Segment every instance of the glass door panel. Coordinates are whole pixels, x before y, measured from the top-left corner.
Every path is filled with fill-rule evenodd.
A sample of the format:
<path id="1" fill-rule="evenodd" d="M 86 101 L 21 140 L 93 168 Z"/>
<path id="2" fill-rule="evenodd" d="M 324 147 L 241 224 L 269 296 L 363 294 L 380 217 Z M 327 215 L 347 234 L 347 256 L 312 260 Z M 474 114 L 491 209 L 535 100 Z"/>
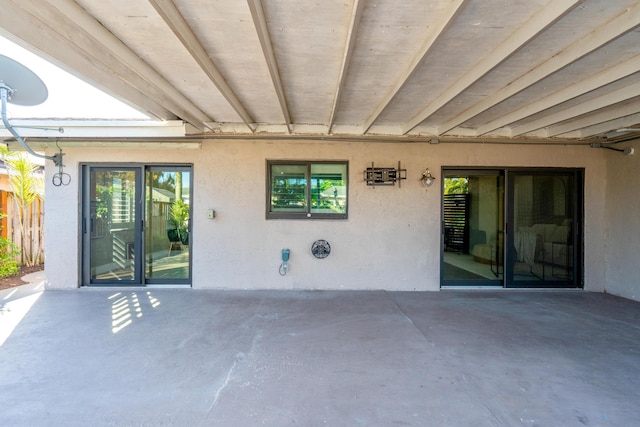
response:
<path id="1" fill-rule="evenodd" d="M 503 237 L 504 209 L 504 176 L 500 171 L 484 170 L 454 171 L 456 170 L 444 171 L 443 208 L 443 231 L 442 284 L 446 286 L 464 285 L 469 286 L 502 286 L 504 275 L 504 241 Z"/>
<path id="2" fill-rule="evenodd" d="M 116 282 L 122 284 L 130 283 L 134 284 L 139 282 L 139 270 L 136 263 L 140 238 L 140 233 L 136 226 L 138 222 L 139 210 L 137 203 L 139 192 L 139 170 L 124 168 L 118 169 L 102 168 L 92 168 L 89 174 L 89 183 L 88 187 L 89 199 L 89 283 Z"/>
<path id="3" fill-rule="evenodd" d="M 192 184 L 192 166 L 150 166 L 129 164 L 122 166 L 82 165 L 83 180 L 82 227 L 83 231 L 82 258 L 82 285 L 110 285 L 191 284 L 191 257 L 190 244 L 192 240 L 190 201 Z"/>
<path id="4" fill-rule="evenodd" d="M 168 281 L 172 283 L 178 283 L 190 280 L 190 255 L 189 244 L 191 239 L 189 226 L 190 212 L 191 175 L 189 168 L 173 167 L 151 167 L 146 170 L 145 185 L 146 200 L 145 207 L 145 279 L 147 283 L 160 283 Z"/>
<path id="5" fill-rule="evenodd" d="M 445 286 L 501 286 L 511 288 L 573 288 L 582 286 L 582 236 L 580 230 L 582 219 L 582 207 L 583 171 L 576 169 L 547 169 L 455 170 L 443 170 L 443 206 L 441 284 Z"/>
<path id="6" fill-rule="evenodd" d="M 577 242 L 575 233 L 578 211 L 576 177 L 573 172 L 512 172 L 510 176 L 510 198 L 512 202 L 510 208 L 509 235 L 509 283 L 511 287 L 576 287 L 575 270 Z"/>

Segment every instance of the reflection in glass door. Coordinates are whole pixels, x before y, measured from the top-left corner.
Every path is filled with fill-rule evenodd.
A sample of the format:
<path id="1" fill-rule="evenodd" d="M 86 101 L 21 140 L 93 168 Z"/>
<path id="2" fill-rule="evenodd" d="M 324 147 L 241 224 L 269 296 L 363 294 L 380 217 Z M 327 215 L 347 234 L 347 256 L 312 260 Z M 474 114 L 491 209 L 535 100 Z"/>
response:
<path id="1" fill-rule="evenodd" d="M 83 240 L 82 285 L 191 284 L 191 261 L 190 243 L 192 239 L 190 222 L 191 166 L 153 166 L 133 165 L 108 167 L 84 165 L 83 170 Z"/>
<path id="2" fill-rule="evenodd" d="M 573 171 L 559 171 L 521 172 L 510 172 L 509 185 L 509 197 L 512 202 L 509 207 L 509 232 L 510 236 L 508 248 L 509 267 L 507 272 L 509 287 L 579 287 L 574 266 L 578 265 L 577 256 L 579 252 L 578 235 L 576 231 L 579 218 L 577 182 L 579 176 Z"/>
<path id="3" fill-rule="evenodd" d="M 583 172 L 577 169 L 515 169 L 493 170 L 452 170 L 443 170 L 441 285 L 446 286 L 494 286 L 512 288 L 574 288 L 582 286 L 582 240 L 581 236 Z"/>
<path id="4" fill-rule="evenodd" d="M 189 221 L 190 217 L 190 169 L 182 167 L 151 167 L 146 170 L 145 185 L 146 192 L 145 217 L 145 278 L 148 283 L 160 283 L 168 281 L 175 283 L 176 279 L 183 280 L 188 280 L 190 276 L 190 253 L 189 249 L 190 237 Z"/>
<path id="5" fill-rule="evenodd" d="M 139 216 L 138 195 L 141 190 L 139 183 L 139 171 L 132 168 L 92 168 L 89 174 L 88 191 L 89 204 L 88 221 L 84 220 L 85 242 L 89 246 L 88 257 L 89 266 L 88 271 L 90 283 L 96 283 L 115 282 L 121 284 L 134 284 L 139 282 L 140 271 L 136 261 L 138 248 L 140 240 L 140 230 L 136 226 Z"/>
<path id="6" fill-rule="evenodd" d="M 449 170 L 443 172 L 444 179 L 443 200 L 443 233 L 442 284 L 446 286 L 472 285 L 493 286 L 503 286 L 504 270 L 504 244 L 503 233 L 504 213 L 504 173 L 496 170 Z"/>

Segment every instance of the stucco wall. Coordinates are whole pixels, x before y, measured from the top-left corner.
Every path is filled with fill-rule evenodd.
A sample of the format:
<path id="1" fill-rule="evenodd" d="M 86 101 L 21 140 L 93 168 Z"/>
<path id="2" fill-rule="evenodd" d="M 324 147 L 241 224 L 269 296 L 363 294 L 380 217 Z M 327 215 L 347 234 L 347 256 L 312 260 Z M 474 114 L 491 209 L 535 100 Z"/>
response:
<path id="1" fill-rule="evenodd" d="M 605 159 L 598 150 L 581 147 L 571 147 L 405 143 L 226 141 L 204 141 L 200 150 L 85 149 L 66 149 L 65 164 L 73 179 L 68 187 L 55 187 L 47 182 L 46 259 L 47 288 L 76 288 L 80 282 L 79 270 L 80 260 L 78 215 L 79 185 L 78 162 L 139 162 L 194 163 L 193 219 L 193 288 L 254 289 L 350 289 L 439 290 L 440 222 L 440 171 L 442 166 L 551 167 L 586 167 L 585 248 L 585 290 L 604 291 L 605 181 Z M 266 159 L 349 160 L 349 220 L 325 221 L 265 220 L 265 169 Z M 400 187 L 367 187 L 363 180 L 363 170 L 373 162 L 378 166 L 396 166 L 399 159 L 408 172 L 408 178 Z M 332 247 L 332 255 L 319 261 L 310 254 L 310 246 L 315 239 L 327 239 Z M 284 278 L 278 274 L 281 248 L 291 248 L 290 271 Z M 426 166 L 437 176 L 436 185 L 426 190 L 418 180 Z M 214 220 L 207 219 L 207 209 L 216 209 L 217 215 Z M 47 164 L 47 176 L 55 172 L 51 164 Z"/>
<path id="2" fill-rule="evenodd" d="M 608 171 L 607 175 L 606 198 L 607 202 L 606 233 L 606 261 L 605 265 L 606 279 L 606 292 L 632 299 L 640 300 L 640 198 L 636 185 L 640 178 L 640 158 L 636 147 L 636 154 L 628 156 L 609 150 L 599 150 L 606 159 Z"/>

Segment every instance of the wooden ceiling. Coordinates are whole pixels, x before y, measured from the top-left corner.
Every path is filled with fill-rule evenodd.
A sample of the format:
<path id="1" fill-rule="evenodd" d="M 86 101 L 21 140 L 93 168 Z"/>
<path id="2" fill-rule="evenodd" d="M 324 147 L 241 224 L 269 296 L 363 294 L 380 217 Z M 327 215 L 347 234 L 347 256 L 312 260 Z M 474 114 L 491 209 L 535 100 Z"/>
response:
<path id="1" fill-rule="evenodd" d="M 640 3 L 636 0 L 300 0 L 0 0 L 0 28 L 4 34 L 94 85 L 156 118 L 187 121 L 190 134 L 266 137 L 314 136 L 350 139 L 520 141 L 615 141 L 632 133 L 624 130 L 640 126 Z"/>

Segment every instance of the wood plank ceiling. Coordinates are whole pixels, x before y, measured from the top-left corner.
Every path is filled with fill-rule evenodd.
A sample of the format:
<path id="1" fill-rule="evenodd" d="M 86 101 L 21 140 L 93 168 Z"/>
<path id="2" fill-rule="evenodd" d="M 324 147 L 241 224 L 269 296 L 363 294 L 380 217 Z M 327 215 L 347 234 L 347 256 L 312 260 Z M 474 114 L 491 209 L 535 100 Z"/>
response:
<path id="1" fill-rule="evenodd" d="M 265 0 L 0 0 L 0 29 L 24 45 L 48 57 L 94 85 L 158 119 L 181 119 L 190 124 L 190 134 L 266 137 L 314 136 L 353 139 L 425 140 L 520 141 L 617 141 L 633 133 L 621 130 L 640 126 L 640 3 L 636 0 L 317 0 L 313 1 Z"/>

